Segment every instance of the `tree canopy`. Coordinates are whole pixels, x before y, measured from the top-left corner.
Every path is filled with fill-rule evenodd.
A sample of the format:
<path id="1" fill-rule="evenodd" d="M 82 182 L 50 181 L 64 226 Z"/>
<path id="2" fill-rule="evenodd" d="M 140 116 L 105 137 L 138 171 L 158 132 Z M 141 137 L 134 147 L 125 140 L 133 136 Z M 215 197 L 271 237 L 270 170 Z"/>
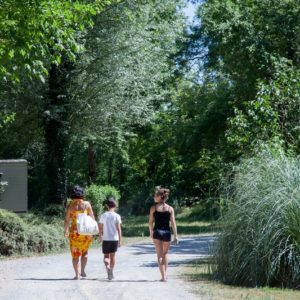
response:
<path id="1" fill-rule="evenodd" d="M 154 185 L 168 185 L 172 191 L 170 200 L 175 206 L 201 204 L 204 214 L 215 214 L 222 201 L 221 191 L 225 175 L 231 173 L 242 158 L 252 156 L 263 143 L 272 143 L 299 154 L 299 41 L 300 32 L 299 5 L 295 0 L 257 1 L 217 0 L 197 1 L 196 23 L 189 27 L 183 11 L 186 2 L 177 0 L 125 1 L 1 1 L 0 20 L 0 118 L 0 158 L 24 157 L 30 161 L 29 191 L 32 205 L 65 198 L 67 186 L 77 183 L 82 184 L 113 185 L 121 191 L 120 205 L 134 212 L 144 212 Z M 60 186 L 59 196 L 49 196 L 50 186 Z"/>
<path id="2" fill-rule="evenodd" d="M 80 32 L 84 32 L 89 27 L 93 25 L 93 17 L 113 1 L 108 0 L 80 1 L 59 1 L 53 0 L 49 1 L 13 0 L 2 0 L 0 4 L 0 79 L 18 81 L 20 81 L 20 75 L 24 73 L 29 76 L 38 76 L 43 82 L 48 73 L 48 67 L 49 63 L 60 64 L 63 55 L 67 55 L 70 59 L 75 60 L 76 54 L 82 51 L 82 45 L 79 41 Z"/>

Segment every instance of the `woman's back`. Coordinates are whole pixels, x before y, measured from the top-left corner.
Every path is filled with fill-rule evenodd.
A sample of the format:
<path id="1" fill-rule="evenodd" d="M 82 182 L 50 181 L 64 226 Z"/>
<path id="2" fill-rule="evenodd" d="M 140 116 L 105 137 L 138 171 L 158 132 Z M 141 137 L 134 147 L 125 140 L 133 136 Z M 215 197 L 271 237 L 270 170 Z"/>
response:
<path id="1" fill-rule="evenodd" d="M 87 203 L 84 201 L 83 200 L 79 201 L 77 199 L 72 201 L 69 207 L 70 211 L 71 222 L 71 226 L 70 231 L 72 232 L 76 231 L 77 233 L 77 226 L 76 219 L 78 214 L 81 213 L 86 213 L 88 212 L 87 207 Z"/>
<path id="2" fill-rule="evenodd" d="M 156 205 L 155 204 L 154 218 L 155 224 L 154 226 L 154 230 L 158 230 L 156 229 L 163 230 L 170 230 L 170 206 L 163 207 L 162 211 L 158 209 Z"/>

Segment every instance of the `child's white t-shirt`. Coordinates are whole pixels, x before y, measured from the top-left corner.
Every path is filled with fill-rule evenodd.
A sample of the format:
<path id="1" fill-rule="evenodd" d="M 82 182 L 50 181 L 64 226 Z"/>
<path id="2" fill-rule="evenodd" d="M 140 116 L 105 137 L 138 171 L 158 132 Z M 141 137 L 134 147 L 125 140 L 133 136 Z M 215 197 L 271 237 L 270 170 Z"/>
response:
<path id="1" fill-rule="evenodd" d="M 108 211 L 101 215 L 98 222 L 102 224 L 103 224 L 103 240 L 108 241 L 118 241 L 119 239 L 118 233 L 117 230 L 117 224 L 122 224 L 120 215 L 114 212 L 110 212 Z"/>

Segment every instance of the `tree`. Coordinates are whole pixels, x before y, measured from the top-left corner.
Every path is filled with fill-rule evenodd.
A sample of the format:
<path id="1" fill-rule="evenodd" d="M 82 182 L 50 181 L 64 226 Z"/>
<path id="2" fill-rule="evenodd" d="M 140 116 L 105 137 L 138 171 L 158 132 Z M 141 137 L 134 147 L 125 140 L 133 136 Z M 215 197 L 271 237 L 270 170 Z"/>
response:
<path id="1" fill-rule="evenodd" d="M 107 0 L 81 1 L 61 1 L 53 0 L 49 1 L 43 0 L 39 1 L 23 0 L 3 0 L 0 4 L 0 80 L 11 80 L 16 82 L 20 82 L 20 76 L 24 73 L 31 77 L 36 75 L 44 82 L 45 78 L 48 74 L 49 64 L 54 64 L 59 65 L 63 56 L 67 56 L 71 60 L 75 60 L 75 55 L 81 51 L 82 46 L 78 41 L 78 32 L 84 32 L 85 28 L 93 25 L 92 17 L 101 11 L 112 2 Z"/>
<path id="2" fill-rule="evenodd" d="M 164 103 L 156 114 L 153 124 L 136 130 L 137 136 L 130 139 L 130 165 L 128 173 L 127 186 L 128 197 L 132 202 L 136 210 L 140 212 L 144 209 L 143 203 L 149 195 L 149 190 L 158 184 L 170 187 L 172 191 L 171 197 L 175 205 L 192 205 L 196 203 L 202 204 L 204 210 L 212 206 L 218 198 L 220 180 L 226 164 L 226 140 L 223 134 L 227 128 L 227 118 L 230 108 L 230 89 L 225 81 L 212 82 L 207 79 L 205 82 L 199 83 L 191 78 L 177 78 L 177 83 L 168 102 Z M 206 204 L 208 198 L 210 204 Z"/>
<path id="3" fill-rule="evenodd" d="M 283 63 L 277 66 L 277 71 L 273 79 L 266 81 L 261 81 L 258 85 L 258 91 L 254 100 L 248 102 L 246 106 L 245 112 L 236 109 L 234 117 L 230 118 L 229 124 L 229 128 L 226 133 L 227 139 L 233 151 L 239 154 L 244 153 L 253 153 L 259 143 L 271 140 L 275 140 L 285 146 L 286 150 L 291 148 L 298 153 L 300 149 L 299 130 L 299 119 L 300 87 L 298 79 L 300 74 L 300 70 L 292 66 Z"/>
<path id="4" fill-rule="evenodd" d="M 99 15 L 95 20 L 95 26 L 88 36 L 86 45 L 87 51 L 83 56 L 76 70 L 77 76 L 72 86 L 74 112 L 73 116 L 75 132 L 74 136 L 76 143 L 80 142 L 88 148 L 89 168 L 88 172 L 90 182 L 94 182 L 97 178 L 96 171 L 96 155 L 100 149 L 108 154 L 107 173 L 108 182 L 112 181 L 112 169 L 118 152 L 123 154 L 123 158 L 126 160 L 125 142 L 128 136 L 132 135 L 132 126 L 143 126 L 153 118 L 154 110 L 169 92 L 163 88 L 165 83 L 175 71 L 175 65 L 171 63 L 170 57 L 178 50 L 177 41 L 183 40 L 184 20 L 179 8 L 183 5 L 181 1 L 168 0 L 163 2 L 159 1 L 133 1 L 127 0 Z"/>
<path id="5" fill-rule="evenodd" d="M 68 113 L 69 95 L 67 91 L 71 68 L 76 59 L 76 55 L 83 51 L 83 37 L 86 29 L 93 25 L 93 17 L 113 1 L 106 0 L 84 1 L 14 1 L 6 0 L 1 2 L 0 19 L 0 33 L 1 37 L 0 50 L 0 83 L 5 87 L 4 91 L 11 89 L 21 90 L 20 85 L 21 81 L 28 82 L 27 78 L 33 82 L 36 76 L 43 83 L 46 90 L 40 99 L 45 101 L 41 106 L 45 109 L 40 112 L 39 121 L 43 120 L 45 139 L 45 150 L 46 172 L 48 176 L 49 189 L 48 198 L 53 202 L 61 202 L 65 200 L 66 194 L 66 177 L 65 154 L 68 147 Z M 9 116 L 16 112 L 4 110 L 0 113 L 7 122 Z M 15 98 L 5 99 L 6 107 L 15 107 L 8 102 L 14 103 Z M 13 5 L 14 10 L 10 9 Z"/>
<path id="6" fill-rule="evenodd" d="M 200 26 L 195 31 L 195 39 L 199 41 L 199 37 L 202 42 L 207 49 L 207 55 L 208 65 L 213 68 L 213 72 L 220 70 L 225 74 L 227 74 L 235 87 L 235 95 L 239 99 L 237 105 L 241 107 L 241 101 L 246 101 L 254 98 L 257 90 L 256 85 L 257 79 L 263 79 L 272 78 L 276 68 L 276 63 L 282 58 L 289 60 L 296 66 L 300 64 L 299 41 L 300 28 L 299 19 L 300 7 L 298 1 L 282 0 L 271 1 L 267 0 L 242 1 L 228 0 L 224 1 L 216 0 L 209 0 L 200 6 L 198 14 L 201 21 Z"/>

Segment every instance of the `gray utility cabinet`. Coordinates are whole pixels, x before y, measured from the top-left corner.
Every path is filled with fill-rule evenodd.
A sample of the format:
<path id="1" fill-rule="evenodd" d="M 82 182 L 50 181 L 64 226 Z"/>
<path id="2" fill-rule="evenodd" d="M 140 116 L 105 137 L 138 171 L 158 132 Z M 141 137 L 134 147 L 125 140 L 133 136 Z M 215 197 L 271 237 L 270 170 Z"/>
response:
<path id="1" fill-rule="evenodd" d="M 0 208 L 6 209 L 15 212 L 19 213 L 26 212 L 28 208 L 27 182 L 27 161 L 22 159 L 16 160 L 0 160 L 0 180 L 8 183 L 3 193 L 0 193 Z"/>

